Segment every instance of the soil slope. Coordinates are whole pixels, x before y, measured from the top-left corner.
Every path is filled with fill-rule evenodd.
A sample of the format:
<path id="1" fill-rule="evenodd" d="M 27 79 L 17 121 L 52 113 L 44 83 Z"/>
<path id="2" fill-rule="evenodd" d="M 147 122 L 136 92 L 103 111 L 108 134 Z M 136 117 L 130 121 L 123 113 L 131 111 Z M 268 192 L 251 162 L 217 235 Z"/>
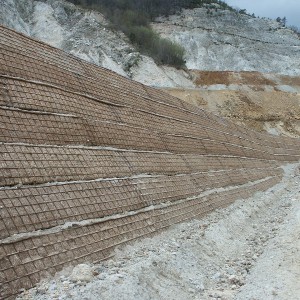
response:
<path id="1" fill-rule="evenodd" d="M 300 77 L 283 76 L 276 74 L 267 74 L 256 72 L 215 72 L 192 70 L 194 80 L 194 84 L 198 87 L 190 89 L 180 88 L 166 89 L 164 90 L 170 94 L 178 97 L 188 102 L 213 112 L 234 122 L 241 124 L 259 131 L 263 131 L 278 135 L 284 135 L 294 137 L 300 137 Z"/>

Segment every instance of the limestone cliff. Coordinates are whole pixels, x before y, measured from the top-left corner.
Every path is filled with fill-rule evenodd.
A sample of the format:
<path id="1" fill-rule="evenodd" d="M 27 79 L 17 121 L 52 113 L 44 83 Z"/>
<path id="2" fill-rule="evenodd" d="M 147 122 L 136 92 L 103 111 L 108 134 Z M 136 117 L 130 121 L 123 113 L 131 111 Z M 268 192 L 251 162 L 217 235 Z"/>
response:
<path id="1" fill-rule="evenodd" d="M 256 18 L 249 16 L 226 10 L 220 10 L 216 9 L 212 14 L 207 14 L 207 8 L 199 8 L 192 10 L 185 10 L 179 15 L 174 15 L 167 18 L 158 18 L 153 27 L 164 36 L 182 45 L 186 50 L 186 64 L 189 69 L 224 71 L 228 70 L 235 71 L 253 71 L 278 73 L 295 76 L 300 74 L 300 41 L 298 35 L 294 33 L 291 29 L 285 28 L 280 24 L 273 20 Z"/>

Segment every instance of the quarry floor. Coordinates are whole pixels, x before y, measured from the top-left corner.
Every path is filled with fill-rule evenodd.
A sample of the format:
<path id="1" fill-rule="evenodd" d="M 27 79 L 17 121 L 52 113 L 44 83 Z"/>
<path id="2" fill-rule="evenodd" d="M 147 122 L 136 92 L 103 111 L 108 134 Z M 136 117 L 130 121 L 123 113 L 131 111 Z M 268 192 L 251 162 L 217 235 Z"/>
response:
<path id="1" fill-rule="evenodd" d="M 39 283 L 37 287 L 22 293 L 18 299 L 31 299 L 42 300 L 46 299 L 91 300 L 109 299 L 144 300 L 216 299 L 257 300 L 279 299 L 294 300 L 300 299 L 300 179 L 299 164 L 284 166 L 285 176 L 281 183 L 265 192 L 259 192 L 249 199 L 241 199 L 224 209 L 216 211 L 200 220 L 195 220 L 175 226 L 157 236 L 140 241 L 121 249 L 116 250 L 113 259 L 96 265 L 85 264 L 64 270 L 60 273 Z"/>

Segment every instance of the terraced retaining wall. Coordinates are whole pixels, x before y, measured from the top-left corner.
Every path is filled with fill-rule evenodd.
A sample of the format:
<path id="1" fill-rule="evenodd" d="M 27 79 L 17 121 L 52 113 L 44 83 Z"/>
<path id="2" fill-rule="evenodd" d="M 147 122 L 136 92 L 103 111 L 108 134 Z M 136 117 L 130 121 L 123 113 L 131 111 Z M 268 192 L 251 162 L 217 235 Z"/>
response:
<path id="1" fill-rule="evenodd" d="M 66 53 L 0 26 L 0 147 L 1 159 L 0 188 L 0 249 L 1 299 L 16 297 L 21 288 L 30 288 L 41 279 L 58 271 L 67 266 L 83 262 L 95 262 L 109 258 L 115 248 L 142 237 L 151 236 L 173 224 L 201 216 L 219 207 L 225 206 L 239 198 L 246 198 L 258 191 L 266 190 L 281 180 L 282 172 L 279 164 L 300 160 L 300 140 L 275 137 L 254 132 L 229 122 L 157 90 L 129 80 L 107 70 L 85 62 Z"/>

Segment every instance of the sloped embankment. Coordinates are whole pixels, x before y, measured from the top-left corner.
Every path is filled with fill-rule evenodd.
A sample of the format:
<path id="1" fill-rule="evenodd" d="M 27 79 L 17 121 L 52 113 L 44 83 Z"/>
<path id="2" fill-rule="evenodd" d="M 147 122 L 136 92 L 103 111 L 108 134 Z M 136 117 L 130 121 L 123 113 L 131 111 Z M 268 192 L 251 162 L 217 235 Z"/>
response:
<path id="1" fill-rule="evenodd" d="M 282 176 L 280 163 L 298 161 L 300 157 L 300 143 L 298 139 L 278 138 L 254 132 L 217 117 L 194 106 L 149 87 L 133 82 L 114 73 L 85 62 L 62 51 L 26 37 L 4 27 L 0 27 L 0 78 L 1 148 L 2 161 L 0 197 L 1 204 L 0 239 L 1 298 L 11 298 L 19 293 L 19 289 L 31 287 L 48 274 L 53 274 L 66 266 L 86 261 L 95 262 L 109 258 L 116 246 L 123 245 L 141 237 L 150 236 L 176 223 L 201 216 L 219 207 L 225 206 L 239 198 L 245 198 L 257 191 L 263 191 L 280 181 Z"/>

